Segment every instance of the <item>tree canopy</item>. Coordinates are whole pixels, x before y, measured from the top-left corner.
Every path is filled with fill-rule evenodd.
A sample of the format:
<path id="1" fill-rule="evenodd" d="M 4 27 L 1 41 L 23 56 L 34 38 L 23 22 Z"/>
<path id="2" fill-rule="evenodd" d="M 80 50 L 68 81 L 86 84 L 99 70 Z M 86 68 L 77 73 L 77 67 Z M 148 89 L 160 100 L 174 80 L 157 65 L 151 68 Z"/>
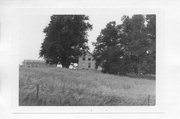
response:
<path id="1" fill-rule="evenodd" d="M 71 63 L 77 63 L 78 59 L 78 55 L 79 56 L 88 49 L 87 42 L 88 42 L 87 35 L 87 31 L 92 29 L 92 25 L 88 22 L 89 18 L 88 16 L 84 15 L 52 15 L 51 18 L 50 22 L 46 28 L 44 29 L 45 37 L 43 42 L 41 46 L 41 49 L 39 55 L 45 59 L 46 63 L 53 64 L 62 64 L 62 66 L 68 68 Z"/>
<path id="2" fill-rule="evenodd" d="M 156 16 L 154 15 L 134 15 L 130 18 L 129 16 L 125 16 L 121 17 L 122 23 L 117 25 L 115 21 L 109 22 L 104 29 L 102 29 L 100 34 L 97 38 L 97 42 L 93 43 L 95 47 L 94 54 L 93 52 L 96 62 L 97 67 L 98 65 L 102 66 L 104 72 L 115 74 L 124 74 L 132 72 L 135 73 L 149 73 L 154 74 L 155 72 L 155 63 L 156 51 L 155 47 L 156 43 Z"/>

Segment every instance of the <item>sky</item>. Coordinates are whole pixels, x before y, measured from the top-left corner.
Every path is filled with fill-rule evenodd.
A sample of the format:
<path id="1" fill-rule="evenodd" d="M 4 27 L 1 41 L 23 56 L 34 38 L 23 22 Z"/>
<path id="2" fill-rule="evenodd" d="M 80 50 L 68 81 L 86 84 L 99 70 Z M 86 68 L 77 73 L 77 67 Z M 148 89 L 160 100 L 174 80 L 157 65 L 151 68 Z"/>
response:
<path id="1" fill-rule="evenodd" d="M 32 59 L 37 60 L 37 59 L 41 60 L 41 58 L 39 58 L 39 53 L 41 45 L 45 36 L 44 32 L 43 34 L 43 29 L 48 25 L 50 21 L 50 16 L 53 14 L 21 14 L 23 15 L 18 15 L 18 19 L 16 23 L 16 27 L 18 28 L 19 38 L 19 61 L 21 64 L 23 60 L 28 59 Z M 94 12 L 89 12 L 84 14 L 89 16 L 89 22 L 93 25 L 93 29 L 92 30 L 88 32 L 88 45 L 90 48 L 90 52 L 92 52 L 94 48 L 92 45 L 92 42 L 95 42 L 98 35 L 100 34 L 101 30 L 101 29 L 105 28 L 106 24 L 111 21 L 116 21 L 117 25 L 121 23 L 121 18 L 124 14 L 109 12 L 107 12 L 102 15 L 102 12 L 104 11 L 99 11 L 95 13 Z"/>

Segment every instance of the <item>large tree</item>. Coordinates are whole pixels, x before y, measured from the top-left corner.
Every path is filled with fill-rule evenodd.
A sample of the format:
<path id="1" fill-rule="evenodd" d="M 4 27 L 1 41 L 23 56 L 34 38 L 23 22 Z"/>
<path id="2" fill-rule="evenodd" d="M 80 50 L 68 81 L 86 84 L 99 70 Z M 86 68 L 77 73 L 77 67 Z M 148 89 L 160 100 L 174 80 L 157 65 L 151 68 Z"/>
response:
<path id="1" fill-rule="evenodd" d="M 125 48 L 125 53 L 129 60 L 130 68 L 134 73 L 138 73 L 139 63 L 140 65 L 143 60 L 144 55 L 145 56 L 147 50 L 148 44 L 148 42 L 146 37 L 145 28 L 146 30 L 145 21 L 145 16 L 141 15 L 133 15 L 132 18 L 127 17 L 129 16 L 124 16 L 122 22 L 123 20 L 122 27 L 123 25 L 121 32 L 122 30 L 122 33 L 123 39 L 125 44 L 123 44 Z"/>
<path id="2" fill-rule="evenodd" d="M 45 36 L 44 41 L 41 46 L 41 49 L 39 55 L 45 59 L 46 63 L 53 64 L 62 64 L 62 67 L 64 67 L 68 68 L 71 63 L 77 63 L 78 56 L 79 56 L 88 49 L 87 42 L 88 42 L 87 35 L 87 31 L 92 29 L 92 25 L 88 22 L 89 18 L 88 16 L 84 15 L 52 15 L 51 18 L 50 22 L 46 28 L 44 30 Z"/>
<path id="3" fill-rule="evenodd" d="M 148 15 L 146 15 L 147 26 L 146 31 L 148 41 L 149 45 L 148 46 L 148 50 L 147 50 L 148 52 L 145 58 L 146 64 L 145 62 L 145 67 L 143 68 L 145 68 L 147 73 L 155 74 L 156 70 L 156 15 L 152 14 Z"/>
<path id="4" fill-rule="evenodd" d="M 122 24 L 118 25 L 117 26 L 115 22 L 109 22 L 106 26 L 101 32 L 97 39 L 97 43 L 94 43 L 95 48 L 94 52 L 94 56 L 97 62 L 97 65 L 101 65 L 103 69 L 104 73 L 105 72 L 116 74 L 125 74 L 131 72 L 138 73 L 143 71 L 143 73 L 155 73 L 155 57 L 156 51 L 155 49 L 156 31 L 155 15 L 134 15 L 130 18 L 129 16 L 123 16 L 121 20 L 122 20 Z"/>
<path id="5" fill-rule="evenodd" d="M 111 22 L 109 22 L 106 26 L 106 28 L 102 29 L 100 34 L 97 39 L 97 40 L 98 41 L 93 44 L 95 47 L 93 54 L 94 54 L 94 58 L 96 59 L 96 65 L 101 65 L 103 69 L 103 72 L 111 73 L 113 74 L 122 73 L 120 74 L 124 73 L 122 69 L 126 67 L 124 67 L 123 59 L 124 55 L 123 48 L 121 44 L 120 37 L 118 35 L 118 27 L 121 27 L 115 24 L 117 23 L 114 21 Z"/>

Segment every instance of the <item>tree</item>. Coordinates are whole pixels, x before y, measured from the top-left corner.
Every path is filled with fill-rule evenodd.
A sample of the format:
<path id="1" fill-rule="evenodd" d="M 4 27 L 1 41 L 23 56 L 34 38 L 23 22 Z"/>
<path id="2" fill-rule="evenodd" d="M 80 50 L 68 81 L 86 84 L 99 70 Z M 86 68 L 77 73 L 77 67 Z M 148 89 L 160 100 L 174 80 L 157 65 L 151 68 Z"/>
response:
<path id="1" fill-rule="evenodd" d="M 93 44 L 95 47 L 93 54 L 96 61 L 96 65 L 101 65 L 103 69 L 103 72 L 108 73 L 115 74 L 122 73 L 120 74 L 124 73 L 124 70 L 121 69 L 125 68 L 122 59 L 123 61 L 124 54 L 122 48 L 123 48 L 120 43 L 120 40 L 118 34 L 118 27 L 121 27 L 115 24 L 117 23 L 113 21 L 111 22 L 109 22 L 106 26 L 106 28 L 102 29 L 100 34 L 97 39 L 97 42 Z"/>
<path id="2" fill-rule="evenodd" d="M 118 25 L 117 26 L 115 22 L 109 22 L 106 26 L 101 32 L 97 39 L 97 42 L 93 44 L 95 45 L 94 55 L 97 65 L 101 65 L 103 69 L 103 72 L 118 74 L 134 73 L 138 74 L 138 73 L 143 71 L 143 73 L 155 73 L 155 56 L 156 52 L 155 47 L 156 31 L 155 15 L 134 15 L 130 18 L 129 16 L 124 16 L 121 18 L 122 22 L 122 24 Z"/>
<path id="3" fill-rule="evenodd" d="M 87 35 L 87 31 L 92 29 L 92 25 L 88 22 L 89 18 L 88 16 L 84 15 L 52 15 L 51 18 L 49 25 L 44 29 L 45 36 L 44 41 L 41 46 L 41 49 L 39 55 L 45 59 L 46 63 L 53 64 L 62 64 L 62 67 L 64 67 L 68 68 L 71 63 L 77 63 L 78 57 L 79 56 L 87 50 L 88 50 L 87 41 L 88 43 Z"/>
<path id="4" fill-rule="evenodd" d="M 147 27 L 146 31 L 147 33 L 148 41 L 149 43 L 147 56 L 146 58 L 147 64 L 149 67 L 148 73 L 155 74 L 156 70 L 156 15 L 152 14 L 150 15 L 146 15 Z"/>
<path id="5" fill-rule="evenodd" d="M 131 69 L 132 69 L 134 73 L 138 73 L 138 68 L 142 62 L 147 50 L 148 42 L 146 38 L 145 28 L 146 30 L 145 21 L 145 17 L 142 15 L 133 15 L 131 19 L 128 17 L 124 16 L 123 20 L 122 29 L 123 32 L 122 33 L 123 39 L 121 40 L 124 40 L 125 44 L 124 43 L 125 48 L 125 52 L 127 56 L 129 59 L 131 65 Z"/>

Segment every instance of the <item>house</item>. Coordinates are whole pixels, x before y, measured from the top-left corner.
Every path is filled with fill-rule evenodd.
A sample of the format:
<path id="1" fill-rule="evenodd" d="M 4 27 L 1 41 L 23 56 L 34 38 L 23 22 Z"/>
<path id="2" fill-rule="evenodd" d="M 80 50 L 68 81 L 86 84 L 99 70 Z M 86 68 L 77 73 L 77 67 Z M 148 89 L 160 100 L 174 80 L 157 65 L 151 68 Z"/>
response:
<path id="1" fill-rule="evenodd" d="M 92 54 L 90 52 L 86 52 L 86 54 L 79 57 L 78 60 L 78 69 L 95 69 L 95 60 L 93 58 Z"/>
<path id="2" fill-rule="evenodd" d="M 24 60 L 22 66 L 23 67 L 29 68 L 38 67 L 56 67 L 56 65 L 50 65 L 45 63 L 45 61 L 39 60 Z"/>

